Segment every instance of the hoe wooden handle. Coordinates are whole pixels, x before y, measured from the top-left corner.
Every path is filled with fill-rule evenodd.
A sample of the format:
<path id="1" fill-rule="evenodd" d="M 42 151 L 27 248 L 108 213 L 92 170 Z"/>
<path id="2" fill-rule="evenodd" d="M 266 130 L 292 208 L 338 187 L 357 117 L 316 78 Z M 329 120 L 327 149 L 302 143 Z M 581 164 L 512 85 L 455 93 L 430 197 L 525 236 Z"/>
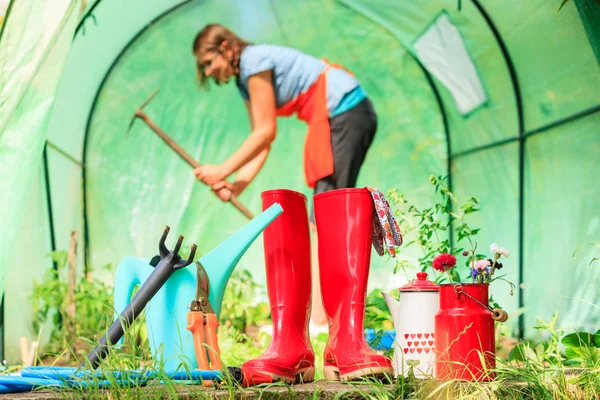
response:
<path id="1" fill-rule="evenodd" d="M 180 146 L 172 139 L 139 108 L 136 112 L 136 116 L 140 118 L 170 147 L 185 161 L 192 167 L 196 168 L 201 166 L 201 164 L 193 158 Z M 236 196 L 232 192 L 229 202 L 235 207 L 244 215 L 249 219 L 253 219 L 254 215 L 242 204 Z"/>

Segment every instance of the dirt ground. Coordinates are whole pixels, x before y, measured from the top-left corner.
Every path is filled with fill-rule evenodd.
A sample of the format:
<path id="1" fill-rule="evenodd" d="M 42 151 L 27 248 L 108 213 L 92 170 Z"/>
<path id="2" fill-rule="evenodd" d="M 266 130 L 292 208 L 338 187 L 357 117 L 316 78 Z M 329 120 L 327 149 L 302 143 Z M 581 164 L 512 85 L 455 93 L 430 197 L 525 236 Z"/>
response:
<path id="1" fill-rule="evenodd" d="M 320 381 L 309 384 L 295 385 L 291 389 L 284 386 L 276 386 L 264 389 L 255 389 L 236 390 L 233 396 L 226 390 L 219 390 L 215 388 L 184 387 L 175 395 L 166 391 L 164 387 L 157 385 L 152 385 L 139 389 L 128 390 L 124 389 L 120 392 L 124 398 L 157 398 L 161 397 L 167 399 L 174 398 L 187 400 L 203 398 L 210 399 L 229 399 L 233 398 L 243 400 L 284 398 L 303 399 L 323 399 L 327 400 L 340 399 L 365 399 L 365 393 L 374 390 L 367 387 L 354 386 L 333 382 Z M 33 399 L 50 399 L 81 398 L 76 392 L 63 392 L 38 391 L 34 392 L 0 395 L 0 400 Z M 101 398 L 111 398 L 110 393 L 100 393 Z M 392 385 L 385 385 L 381 389 L 392 391 Z M 92 398 L 97 398 L 98 394 L 92 394 Z"/>

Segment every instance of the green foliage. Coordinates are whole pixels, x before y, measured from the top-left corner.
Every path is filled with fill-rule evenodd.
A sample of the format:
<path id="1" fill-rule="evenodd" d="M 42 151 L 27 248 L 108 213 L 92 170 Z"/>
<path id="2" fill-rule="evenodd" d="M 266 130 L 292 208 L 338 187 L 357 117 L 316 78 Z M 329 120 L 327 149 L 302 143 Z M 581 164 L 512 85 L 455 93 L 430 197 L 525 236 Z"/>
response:
<path id="1" fill-rule="evenodd" d="M 85 277 L 81 277 L 75 286 L 76 318 L 75 323 L 76 332 L 68 332 L 64 323 L 67 317 L 66 310 L 67 282 L 66 273 L 67 251 L 56 251 L 50 254 L 58 269 L 51 268 L 46 271 L 41 282 L 34 281 L 31 297 L 34 315 L 32 325 L 34 332 L 39 332 L 47 321 L 51 322 L 50 338 L 45 350 L 51 353 L 57 353 L 65 346 L 65 342 L 74 340 L 79 336 L 91 338 L 112 320 L 113 314 L 112 308 L 113 296 L 113 288 L 100 280 L 94 279 L 88 281 Z M 110 270 L 112 266 L 106 265 L 104 269 Z"/>
<path id="2" fill-rule="evenodd" d="M 600 329 L 595 334 L 584 332 L 575 332 L 562 338 L 561 343 L 566 347 L 565 354 L 567 360 L 566 364 L 573 365 L 580 365 L 588 367 L 600 366 Z"/>
<path id="3" fill-rule="evenodd" d="M 364 328 L 369 328 L 374 330 L 374 335 L 373 339 L 369 341 L 369 345 L 373 347 L 378 347 L 387 332 L 394 329 L 393 320 L 380 290 L 376 289 L 367 294 L 364 323 Z M 396 289 L 389 294 L 398 299 L 398 290 Z M 393 349 L 390 349 L 385 352 L 385 356 L 393 356 Z"/>
<path id="4" fill-rule="evenodd" d="M 600 347 L 600 342 L 598 342 L 598 338 L 600 335 L 600 330 L 595 334 L 584 332 L 577 332 L 567 335 L 561 339 L 561 343 L 569 348 L 570 347 L 592 347 L 590 346 Z"/>
<path id="5" fill-rule="evenodd" d="M 388 201 L 392 207 L 402 233 L 406 238 L 416 236 L 416 240 L 408 241 L 396 249 L 397 256 L 395 261 L 394 274 L 402 270 L 406 274 L 408 269 L 428 270 L 436 283 L 442 283 L 447 279 L 445 274 L 439 274 L 431 267 L 434 259 L 438 254 L 447 253 L 457 256 L 461 255 L 464 249 L 460 247 L 451 247 L 449 237 L 451 225 L 457 235 L 457 245 L 463 243 L 472 249 L 476 248 L 474 240 L 480 229 L 469 226 L 467 215 L 473 214 L 479 211 L 479 201 L 473 196 L 462 204 L 449 189 L 445 182 L 446 178 L 439 176 L 430 176 L 430 182 L 433 186 L 435 193 L 439 196 L 435 204 L 424 208 L 419 208 L 395 189 L 390 190 L 387 195 Z M 418 259 L 416 265 L 401 256 L 403 251 L 415 245 L 419 247 L 422 255 Z M 451 272 L 453 281 L 460 283 L 461 279 L 458 268 L 453 268 Z M 469 260 L 465 258 L 465 265 L 469 266 Z"/>
<path id="6" fill-rule="evenodd" d="M 536 329 L 548 336 L 547 340 L 537 344 L 530 342 L 521 343 L 511 350 L 509 357 L 509 361 L 515 361 L 524 363 L 533 367 L 543 369 L 550 365 L 561 368 L 564 366 L 575 366 L 591 368 L 600 368 L 600 330 L 594 334 L 587 332 L 576 332 L 565 335 L 563 331 L 556 327 L 559 313 L 555 313 L 551 321 L 545 321 L 538 319 Z"/>
<path id="7" fill-rule="evenodd" d="M 253 281 L 252 275 L 249 271 L 242 269 L 236 269 L 233 273 L 228 283 L 223 300 L 220 318 L 221 324 L 235 328 L 239 332 L 244 332 L 248 326 L 264 324 L 270 320 L 270 310 L 267 303 L 257 301 L 257 299 L 264 296 L 264 288 L 260 285 Z"/>
<path id="8" fill-rule="evenodd" d="M 231 366 L 238 366 L 251 359 L 258 357 L 266 346 L 271 337 L 267 334 L 260 334 L 258 342 L 253 341 L 250 337 L 240 332 L 232 326 L 222 325 L 219 329 L 218 335 L 219 339 L 219 346 L 221 353 L 221 360 L 224 365 Z"/>
<path id="9" fill-rule="evenodd" d="M 371 328 L 375 330 L 384 330 L 393 328 L 393 323 L 392 318 L 380 290 L 375 289 L 367 295 L 366 302 L 366 306 L 364 324 L 366 328 Z M 394 290 L 389 294 L 398 299 L 398 290 Z"/>

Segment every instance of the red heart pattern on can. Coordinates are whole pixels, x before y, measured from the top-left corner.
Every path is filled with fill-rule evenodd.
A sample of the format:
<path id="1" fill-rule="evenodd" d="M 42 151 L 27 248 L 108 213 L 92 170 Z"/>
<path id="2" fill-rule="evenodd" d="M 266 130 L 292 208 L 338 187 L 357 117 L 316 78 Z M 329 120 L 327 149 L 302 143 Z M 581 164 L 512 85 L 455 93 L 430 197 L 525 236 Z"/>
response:
<path id="1" fill-rule="evenodd" d="M 404 335 L 405 339 L 411 338 L 412 340 L 406 340 L 406 347 L 403 348 L 404 353 L 407 354 L 410 352 L 412 354 L 416 353 L 420 355 L 423 351 L 427 354 L 433 351 L 434 340 L 414 340 L 416 338 L 420 339 L 422 338 L 429 339 L 429 337 L 434 338 L 434 333 L 405 333 Z"/>

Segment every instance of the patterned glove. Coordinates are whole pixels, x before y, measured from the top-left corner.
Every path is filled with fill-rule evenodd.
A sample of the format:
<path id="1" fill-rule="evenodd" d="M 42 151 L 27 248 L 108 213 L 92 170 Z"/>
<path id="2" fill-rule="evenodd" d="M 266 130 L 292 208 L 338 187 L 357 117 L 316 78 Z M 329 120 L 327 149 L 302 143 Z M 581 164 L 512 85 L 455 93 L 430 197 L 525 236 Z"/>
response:
<path id="1" fill-rule="evenodd" d="M 395 257 L 395 246 L 401 246 L 403 239 L 399 227 L 389 204 L 382 193 L 376 188 L 365 187 L 370 193 L 373 199 L 375 210 L 373 221 L 373 230 L 372 239 L 373 245 L 380 256 L 384 256 L 384 246 L 386 246 L 391 257 Z"/>

